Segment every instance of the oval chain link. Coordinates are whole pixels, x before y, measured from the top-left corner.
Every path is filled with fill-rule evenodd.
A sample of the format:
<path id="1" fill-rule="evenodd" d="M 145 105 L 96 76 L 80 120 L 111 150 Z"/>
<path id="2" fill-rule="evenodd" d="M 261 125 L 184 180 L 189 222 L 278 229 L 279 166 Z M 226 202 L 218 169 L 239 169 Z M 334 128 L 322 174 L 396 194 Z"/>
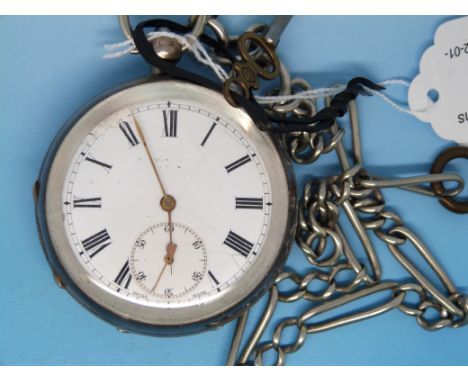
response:
<path id="1" fill-rule="evenodd" d="M 321 179 L 313 178 L 306 182 L 299 209 L 296 242 L 310 266 L 302 272 L 286 269 L 277 278 L 271 289 L 268 303 L 243 351 L 237 356 L 247 319 L 248 310 L 238 321 L 228 363 L 242 365 L 264 365 L 268 353 L 274 353 L 274 365 L 284 365 L 288 354 L 298 351 L 304 344 L 308 335 L 370 318 L 396 308 L 409 316 L 413 316 L 422 328 L 432 331 L 447 327 L 457 328 L 468 323 L 468 297 L 457 291 L 451 280 L 419 238 L 405 226 L 400 216 L 387 209 L 381 188 L 388 187 L 397 187 L 431 196 L 435 195 L 417 184 L 425 182 L 430 183 L 440 181 L 440 175 L 415 177 L 406 179 L 390 180 L 369 176 L 362 166 L 360 135 L 355 103 L 350 105 L 350 124 L 352 129 L 354 166 L 348 163 L 349 159 L 343 144 L 344 130 L 336 124 L 329 129 L 318 133 L 299 132 L 282 135 L 281 139 L 292 161 L 299 164 L 310 164 L 317 161 L 321 156 L 336 151 L 343 169 L 342 173 Z M 374 232 L 376 239 L 383 241 L 390 251 L 410 274 L 413 281 L 406 283 L 380 280 L 381 275 L 380 264 L 366 232 Z M 317 111 L 317 102 L 309 100 L 296 100 L 267 105 L 267 111 L 281 116 L 312 117 Z M 363 303 L 363 309 L 320 322 L 309 322 L 321 314 L 385 291 L 390 292 L 389 298 L 370 307 Z M 446 288 L 440 291 L 405 256 L 399 247 L 411 242 Z M 277 303 L 293 303 L 304 300 L 308 306 L 303 312 L 295 317 L 282 318 L 277 322 L 270 340 L 260 342 L 267 328 L 271 324 Z M 312 89 L 311 85 L 302 78 L 292 78 L 284 65 L 280 60 L 280 85 L 269 95 L 290 95 L 300 91 Z M 348 216 L 367 254 L 367 263 L 362 263 L 351 246 L 339 223 L 342 210 Z M 216 19 L 209 17 L 203 21 L 205 28 L 209 28 L 219 41 L 226 46 L 234 45 L 237 37 L 230 37 L 220 22 Z M 464 181 L 457 175 L 441 179 L 457 181 L 458 185 L 454 193 L 460 193 Z M 254 25 L 249 30 L 260 35 L 268 31 L 268 25 Z M 265 57 L 253 51 L 249 53 L 260 67 L 265 64 Z M 224 64 L 223 58 L 213 54 L 213 60 Z M 417 302 L 409 302 L 412 294 L 417 296 Z M 294 335 L 285 336 L 293 329 Z"/>

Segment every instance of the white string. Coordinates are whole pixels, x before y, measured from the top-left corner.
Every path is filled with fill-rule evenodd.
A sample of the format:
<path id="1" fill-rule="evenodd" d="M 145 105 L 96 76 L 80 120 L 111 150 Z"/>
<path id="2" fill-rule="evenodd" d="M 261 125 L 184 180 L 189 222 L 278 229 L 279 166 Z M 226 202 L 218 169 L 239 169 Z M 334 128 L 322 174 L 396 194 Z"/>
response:
<path id="1" fill-rule="evenodd" d="M 180 35 L 169 32 L 150 32 L 147 36 L 149 42 L 159 37 L 169 37 L 177 40 L 182 47 L 190 50 L 198 61 L 212 68 L 219 79 L 223 82 L 227 80 L 229 76 L 223 68 L 214 61 L 196 37 L 190 34 Z M 125 49 L 112 53 L 108 53 L 103 56 L 104 59 L 120 58 L 130 53 L 135 49 L 135 45 L 132 39 L 129 39 L 124 42 L 112 44 L 107 44 L 103 47 L 108 50 L 113 50 L 121 48 L 125 48 Z"/>
<path id="2" fill-rule="evenodd" d="M 303 91 L 292 95 L 263 97 L 261 96 L 256 97 L 257 101 L 263 104 L 278 103 L 282 103 L 299 99 L 306 99 L 315 100 L 320 99 L 334 95 L 342 91 L 347 87 L 343 84 L 340 84 L 333 87 L 312 89 Z M 364 86 L 365 90 L 372 94 L 380 96 L 383 100 L 399 111 L 408 114 L 414 115 L 415 113 L 407 108 L 400 106 L 381 91 L 371 89 Z M 402 79 L 389 79 L 379 83 L 379 85 L 386 87 L 390 85 L 400 85 L 408 87 L 410 86 L 410 82 Z"/>
<path id="3" fill-rule="evenodd" d="M 408 108 L 403 107 L 399 105 L 391 99 L 381 91 L 377 91 L 369 88 L 365 86 L 363 86 L 367 92 L 371 93 L 371 94 L 380 96 L 383 100 L 389 104 L 397 110 L 403 113 L 406 113 L 412 115 L 416 115 L 414 111 L 413 111 Z"/>
<path id="4" fill-rule="evenodd" d="M 191 43 L 188 47 L 194 54 L 197 60 L 207 65 L 213 69 L 215 73 L 222 82 L 225 82 L 229 77 L 225 70 L 219 65 L 213 61 L 213 60 L 196 37 L 190 34 L 187 34 L 186 37 Z"/>
<path id="5" fill-rule="evenodd" d="M 410 86 L 410 82 L 406 80 L 402 79 L 389 79 L 381 82 L 381 83 L 383 86 L 390 85 L 400 85 L 408 87 Z"/>
<path id="6" fill-rule="evenodd" d="M 212 69 L 220 81 L 224 82 L 230 77 L 227 73 L 219 64 L 215 63 L 211 57 L 197 38 L 191 34 L 181 35 L 170 32 L 163 32 L 159 31 L 147 33 L 148 41 L 151 41 L 159 37 L 169 37 L 178 41 L 183 48 L 190 50 L 198 61 L 206 65 Z M 332 87 L 328 87 L 306 90 L 290 95 L 266 96 L 254 96 L 259 104 L 279 104 L 295 100 L 314 100 L 323 99 L 327 97 L 333 96 L 346 89 L 346 84 L 339 84 Z M 107 50 L 111 50 L 122 49 L 112 53 L 107 53 L 102 57 L 106 59 L 120 58 L 135 50 L 135 45 L 132 38 L 122 42 L 113 44 L 107 44 L 103 47 Z M 389 97 L 381 91 L 368 88 L 364 86 L 365 90 L 371 94 L 379 96 L 387 103 L 400 112 L 412 115 L 425 110 L 412 110 L 399 105 Z M 378 84 L 387 87 L 390 85 L 410 86 L 410 82 L 403 79 L 387 79 Z"/>
<path id="7" fill-rule="evenodd" d="M 333 87 L 319 88 L 302 91 L 294 94 L 289 95 L 271 96 L 257 96 L 256 99 L 260 104 L 281 103 L 300 99 L 307 100 L 305 99 L 313 100 L 322 99 L 329 96 L 332 96 L 342 91 L 346 88 L 346 85 L 340 84 Z"/>

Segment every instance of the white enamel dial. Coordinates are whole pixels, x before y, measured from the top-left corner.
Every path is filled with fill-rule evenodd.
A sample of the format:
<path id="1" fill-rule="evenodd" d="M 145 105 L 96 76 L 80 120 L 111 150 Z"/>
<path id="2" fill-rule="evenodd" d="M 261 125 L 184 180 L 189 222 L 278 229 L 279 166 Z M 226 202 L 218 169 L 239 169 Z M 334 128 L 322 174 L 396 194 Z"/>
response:
<path id="1" fill-rule="evenodd" d="M 119 109 L 92 127 L 74 154 L 65 178 L 62 197 L 64 220 L 67 236 L 74 253 L 95 283 L 125 299 L 142 304 L 171 307 L 197 305 L 208 301 L 223 293 L 225 289 L 239 282 L 261 252 L 270 223 L 272 203 L 271 179 L 263 159 L 242 127 L 225 116 L 223 112 L 183 98 L 172 98 L 136 104 Z M 162 189 L 150 162 L 153 161 L 165 190 L 176 202 L 170 226 L 167 212 L 161 207 Z M 167 246 L 171 239 L 176 246 L 172 264 L 166 264 Z M 169 226 L 173 229 L 173 238 L 169 237 Z M 143 136 L 139 133 L 136 123 L 140 126 Z M 145 140 L 151 159 L 143 144 Z"/>

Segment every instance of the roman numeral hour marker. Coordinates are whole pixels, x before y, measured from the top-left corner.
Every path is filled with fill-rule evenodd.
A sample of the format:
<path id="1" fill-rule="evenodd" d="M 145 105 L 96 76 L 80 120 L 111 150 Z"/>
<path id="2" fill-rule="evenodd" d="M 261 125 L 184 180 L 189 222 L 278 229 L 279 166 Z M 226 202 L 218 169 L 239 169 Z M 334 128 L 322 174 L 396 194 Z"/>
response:
<path id="1" fill-rule="evenodd" d="M 137 145 L 139 142 L 129 123 L 125 121 L 121 121 L 119 124 L 120 129 L 131 145 L 132 147 Z"/>
<path id="2" fill-rule="evenodd" d="M 232 231 L 230 231 L 228 235 L 223 244 L 224 244 L 236 251 L 238 253 L 246 257 L 248 256 L 254 245 L 250 242 Z"/>
<path id="3" fill-rule="evenodd" d="M 130 272 L 129 261 L 127 260 L 124 264 L 114 281 L 116 283 L 120 286 L 122 286 L 125 281 L 125 283 L 124 288 L 127 289 L 132 279 L 132 276 Z"/>
<path id="4" fill-rule="evenodd" d="M 206 142 L 212 133 L 216 125 L 216 122 L 214 122 L 210 128 L 208 132 L 204 138 L 201 144 L 201 146 L 204 146 Z"/>
<path id="5" fill-rule="evenodd" d="M 178 111 L 176 110 L 163 110 L 164 128 L 164 137 L 177 137 L 177 116 Z"/>
<path id="6" fill-rule="evenodd" d="M 245 156 L 241 158 L 226 166 L 225 167 L 227 172 L 229 173 L 247 163 L 251 161 L 251 159 L 249 155 L 245 155 Z"/>
<path id="7" fill-rule="evenodd" d="M 90 254 L 88 254 L 90 258 L 94 257 L 96 255 L 104 249 L 111 244 L 111 239 L 106 229 L 104 229 L 82 241 L 82 244 L 86 252 L 93 250 L 95 251 Z"/>
<path id="8" fill-rule="evenodd" d="M 73 207 L 76 208 L 101 208 L 101 197 L 89 198 L 81 198 L 75 197 L 73 201 Z"/>
<path id="9" fill-rule="evenodd" d="M 246 198 L 236 197 L 236 209 L 263 209 L 263 198 Z"/>
<path id="10" fill-rule="evenodd" d="M 89 156 L 85 158 L 85 160 L 97 165 L 98 165 L 104 168 L 104 169 L 111 170 L 113 166 L 106 163 L 99 161 Z"/>

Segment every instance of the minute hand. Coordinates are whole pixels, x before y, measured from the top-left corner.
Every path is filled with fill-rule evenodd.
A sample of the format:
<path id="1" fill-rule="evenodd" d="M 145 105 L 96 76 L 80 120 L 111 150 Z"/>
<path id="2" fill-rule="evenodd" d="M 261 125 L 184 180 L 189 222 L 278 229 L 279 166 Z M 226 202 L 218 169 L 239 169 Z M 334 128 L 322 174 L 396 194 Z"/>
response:
<path id="1" fill-rule="evenodd" d="M 167 194 L 163 185 L 153 158 L 149 150 L 145 136 L 141 127 L 138 121 L 135 117 L 133 113 L 132 114 L 133 120 L 138 133 L 141 139 L 147 155 L 149 159 L 154 173 L 157 179 L 161 189 L 163 196 L 166 198 Z"/>
<path id="2" fill-rule="evenodd" d="M 141 127 L 138 121 L 132 112 L 132 115 L 137 132 L 140 137 L 144 147 L 154 173 L 160 186 L 163 196 L 160 202 L 161 207 L 164 211 L 168 212 L 169 216 L 169 220 L 171 220 L 170 212 L 175 208 L 176 202 L 174 198 L 170 195 L 168 195 L 164 187 L 160 176 L 153 158 L 149 150 L 145 136 Z M 171 240 L 172 243 L 172 237 Z"/>

